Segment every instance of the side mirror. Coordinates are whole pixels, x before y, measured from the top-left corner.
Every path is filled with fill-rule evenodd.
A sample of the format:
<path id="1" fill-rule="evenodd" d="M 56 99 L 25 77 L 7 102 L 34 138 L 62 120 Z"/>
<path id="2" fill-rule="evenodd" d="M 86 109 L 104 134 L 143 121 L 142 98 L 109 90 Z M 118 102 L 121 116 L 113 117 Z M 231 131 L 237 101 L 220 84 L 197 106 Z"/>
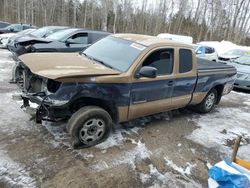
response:
<path id="1" fill-rule="evenodd" d="M 136 78 L 144 77 L 151 78 L 155 78 L 157 75 L 157 69 L 153 67 L 149 66 L 143 66 L 136 75 Z"/>
<path id="2" fill-rule="evenodd" d="M 202 54 L 202 51 L 199 50 L 195 53 L 198 54 Z"/>
<path id="3" fill-rule="evenodd" d="M 67 39 L 65 42 L 65 43 L 68 47 L 70 44 L 74 44 L 74 40 L 72 39 Z"/>

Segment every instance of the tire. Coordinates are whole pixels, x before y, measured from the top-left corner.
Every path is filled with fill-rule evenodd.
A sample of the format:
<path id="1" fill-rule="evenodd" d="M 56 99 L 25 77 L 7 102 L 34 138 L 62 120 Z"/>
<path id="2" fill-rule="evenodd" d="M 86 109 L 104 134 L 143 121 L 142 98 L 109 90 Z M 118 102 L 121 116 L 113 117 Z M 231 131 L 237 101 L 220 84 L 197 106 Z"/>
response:
<path id="1" fill-rule="evenodd" d="M 201 103 L 197 105 L 198 111 L 202 113 L 207 113 L 211 111 L 214 107 L 217 101 L 218 97 L 218 95 L 217 90 L 213 88 L 214 89 L 211 89 Z"/>
<path id="2" fill-rule="evenodd" d="M 108 112 L 101 108 L 96 106 L 85 106 L 80 109 L 73 114 L 69 120 L 67 126 L 67 130 L 71 137 L 72 141 L 72 145 L 74 149 L 85 148 L 93 146 L 102 142 L 107 139 L 111 131 L 112 127 L 112 121 L 111 117 Z"/>

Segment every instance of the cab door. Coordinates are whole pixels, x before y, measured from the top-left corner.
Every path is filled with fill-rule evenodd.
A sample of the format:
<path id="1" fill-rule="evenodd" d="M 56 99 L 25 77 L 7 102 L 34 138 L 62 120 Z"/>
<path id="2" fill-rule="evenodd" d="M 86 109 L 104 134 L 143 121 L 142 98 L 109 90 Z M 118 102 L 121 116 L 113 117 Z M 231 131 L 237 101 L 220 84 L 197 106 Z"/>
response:
<path id="1" fill-rule="evenodd" d="M 174 61 L 175 57 L 173 48 L 160 48 L 162 49 L 157 49 L 150 52 L 144 59 L 137 69 L 133 78 L 132 79 L 130 101 L 129 112 L 128 119 L 133 119 L 144 116 L 165 111 L 171 108 L 171 98 L 175 82 L 174 65 L 175 65 Z M 136 74 L 138 74 L 138 71 L 144 66 L 149 66 L 153 67 L 157 69 L 157 74 L 155 78 L 148 78 L 144 77 L 136 78 Z"/>
<path id="2" fill-rule="evenodd" d="M 193 53 L 191 49 L 182 48 L 178 48 L 180 49 L 177 49 L 178 53 L 178 59 L 176 62 L 176 66 L 178 66 L 176 74 L 176 78 L 175 83 L 173 90 L 172 97 L 172 105 L 173 109 L 178 108 L 184 107 L 185 106 L 191 101 L 196 83 L 197 78 L 197 74 L 196 63 L 194 63 L 196 58 L 195 54 Z"/>

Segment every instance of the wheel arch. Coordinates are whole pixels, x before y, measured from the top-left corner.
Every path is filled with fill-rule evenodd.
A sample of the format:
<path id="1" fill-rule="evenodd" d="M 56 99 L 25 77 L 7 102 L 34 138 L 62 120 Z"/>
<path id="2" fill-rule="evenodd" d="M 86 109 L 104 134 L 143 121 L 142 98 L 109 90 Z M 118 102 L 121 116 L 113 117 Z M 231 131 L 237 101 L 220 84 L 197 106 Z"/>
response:
<path id="1" fill-rule="evenodd" d="M 71 103 L 69 107 L 72 114 L 81 108 L 85 106 L 91 106 L 89 105 L 96 106 L 97 106 L 104 109 L 105 110 L 109 113 L 113 121 L 114 122 L 118 122 L 118 113 L 117 106 L 113 103 L 109 101 L 101 99 L 88 97 L 80 97 L 82 98 L 78 98 Z"/>
<path id="2" fill-rule="evenodd" d="M 217 99 L 216 104 L 218 104 L 220 102 L 222 95 L 224 87 L 224 85 L 220 84 L 218 85 L 217 85 L 213 87 L 217 92 Z"/>

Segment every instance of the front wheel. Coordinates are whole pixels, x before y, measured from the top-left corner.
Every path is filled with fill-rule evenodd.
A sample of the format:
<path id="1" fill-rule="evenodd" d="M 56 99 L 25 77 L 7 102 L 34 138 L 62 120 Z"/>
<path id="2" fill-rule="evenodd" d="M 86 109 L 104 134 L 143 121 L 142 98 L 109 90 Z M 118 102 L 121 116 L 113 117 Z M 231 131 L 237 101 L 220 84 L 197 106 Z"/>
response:
<path id="1" fill-rule="evenodd" d="M 108 112 L 101 108 L 96 106 L 87 106 L 80 109 L 72 115 L 68 122 L 67 129 L 70 135 L 73 140 L 72 144 L 74 148 L 84 148 L 92 146 L 100 143 L 107 139 L 111 130 L 112 126 L 112 120 Z"/>
<path id="2" fill-rule="evenodd" d="M 209 92 L 200 104 L 197 105 L 199 111 L 203 113 L 206 113 L 211 111 L 214 107 L 216 103 L 217 99 L 218 96 L 217 91 L 216 89 L 213 89 L 209 91 Z"/>

